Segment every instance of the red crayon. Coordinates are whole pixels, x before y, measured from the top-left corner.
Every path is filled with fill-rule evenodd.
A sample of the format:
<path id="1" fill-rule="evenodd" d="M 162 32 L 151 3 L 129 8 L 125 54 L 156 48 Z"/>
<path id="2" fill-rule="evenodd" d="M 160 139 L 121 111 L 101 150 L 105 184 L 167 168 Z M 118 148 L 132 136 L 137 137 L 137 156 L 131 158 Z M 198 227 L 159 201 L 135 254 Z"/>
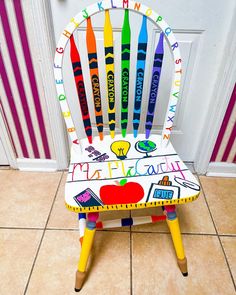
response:
<path id="1" fill-rule="evenodd" d="M 87 136 L 89 143 L 92 143 L 92 130 L 89 112 L 86 94 L 83 76 L 80 57 L 79 53 L 75 44 L 74 38 L 71 34 L 70 41 L 70 55 L 73 69 L 75 82 L 78 95 L 84 126 L 85 132 Z"/>

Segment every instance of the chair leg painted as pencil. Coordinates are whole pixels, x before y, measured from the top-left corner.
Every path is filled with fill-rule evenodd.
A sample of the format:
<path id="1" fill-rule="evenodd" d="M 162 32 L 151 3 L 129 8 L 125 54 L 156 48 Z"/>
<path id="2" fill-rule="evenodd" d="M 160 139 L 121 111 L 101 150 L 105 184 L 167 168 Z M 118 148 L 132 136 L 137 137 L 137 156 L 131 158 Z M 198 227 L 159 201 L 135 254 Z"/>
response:
<path id="1" fill-rule="evenodd" d="M 177 262 L 180 269 L 184 277 L 188 275 L 187 264 L 187 260 L 184 251 L 179 224 L 178 218 L 176 214 L 175 207 L 174 205 L 170 205 L 168 206 L 164 206 L 165 212 L 166 212 L 167 220 L 168 227 L 169 227 L 173 242 L 177 258 Z"/>
<path id="2" fill-rule="evenodd" d="M 78 265 L 78 269 L 76 273 L 75 291 L 78 292 L 81 290 L 85 277 L 87 264 L 93 243 L 94 238 L 96 230 L 96 222 L 99 216 L 99 213 L 88 213 L 88 219 L 83 239 L 80 257 Z"/>

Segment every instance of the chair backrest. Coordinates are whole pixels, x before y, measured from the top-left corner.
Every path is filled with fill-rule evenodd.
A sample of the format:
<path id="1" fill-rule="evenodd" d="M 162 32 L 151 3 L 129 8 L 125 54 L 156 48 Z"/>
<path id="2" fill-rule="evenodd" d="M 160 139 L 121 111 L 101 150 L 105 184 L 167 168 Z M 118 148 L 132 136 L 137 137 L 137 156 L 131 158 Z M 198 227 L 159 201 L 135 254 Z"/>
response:
<path id="1" fill-rule="evenodd" d="M 66 46 L 70 43 L 70 56 L 73 69 L 74 77 L 80 105 L 85 132 L 90 143 L 92 142 L 92 133 L 91 118 L 85 84 L 81 62 L 80 54 L 77 48 L 73 33 L 83 21 L 87 20 L 86 35 L 86 40 L 89 69 L 85 70 L 90 73 L 96 125 L 101 141 L 103 138 L 103 122 L 106 115 L 103 109 L 101 101 L 101 86 L 99 74 L 97 49 L 95 35 L 93 29 L 91 16 L 105 10 L 104 35 L 105 67 L 106 75 L 106 81 L 107 107 L 110 134 L 112 138 L 115 136 L 115 125 L 120 123 L 122 136 L 126 136 L 128 119 L 133 121 L 133 133 L 135 138 L 138 133 L 140 122 L 140 116 L 142 112 L 143 88 L 143 84 L 145 72 L 145 65 L 151 61 L 146 61 L 146 55 L 148 35 L 147 28 L 147 18 L 154 22 L 161 31 L 159 39 L 154 56 L 151 62 L 153 64 L 150 89 L 148 97 L 148 107 L 146 115 L 145 126 L 146 139 L 149 137 L 152 128 L 158 94 L 158 90 L 162 66 L 164 36 L 172 53 L 174 68 L 172 83 L 169 100 L 162 131 L 162 146 L 166 146 L 169 140 L 177 104 L 179 97 L 180 82 L 182 74 L 180 51 L 172 30 L 162 17 L 155 12 L 150 8 L 138 2 L 126 0 L 104 0 L 87 7 L 78 13 L 69 23 L 64 30 L 57 45 L 54 63 L 54 70 L 58 97 L 71 141 L 75 144 L 79 144 L 75 126 L 72 119 L 71 112 L 68 105 L 64 87 L 64 83 L 62 70 L 63 58 Z M 114 55 L 113 32 L 109 12 L 110 9 L 124 9 L 124 17 L 121 38 L 121 97 L 115 97 L 115 84 Z M 133 37 L 129 21 L 129 12 L 130 10 L 143 15 L 142 22 L 138 38 L 137 58 L 135 72 L 136 79 L 134 85 L 134 107 L 131 114 L 129 105 L 130 57 L 130 44 Z M 116 119 L 116 113 L 115 108 L 118 102 L 120 105 L 120 118 L 119 123 Z"/>

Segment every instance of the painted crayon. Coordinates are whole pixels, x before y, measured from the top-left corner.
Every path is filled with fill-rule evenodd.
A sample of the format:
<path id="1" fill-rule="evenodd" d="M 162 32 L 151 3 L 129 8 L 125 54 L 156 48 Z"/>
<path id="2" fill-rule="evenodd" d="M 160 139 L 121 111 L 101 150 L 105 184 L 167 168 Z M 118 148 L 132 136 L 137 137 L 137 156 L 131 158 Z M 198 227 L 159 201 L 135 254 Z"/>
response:
<path id="1" fill-rule="evenodd" d="M 133 124 L 133 132 L 135 138 L 138 134 L 138 130 L 140 122 L 141 107 L 143 90 L 144 74 L 145 70 L 146 56 L 147 44 L 148 40 L 147 27 L 147 17 L 143 16 L 142 26 L 141 27 L 138 40 L 137 65 L 136 63 L 136 79 L 135 92 L 134 103 Z"/>
<path id="2" fill-rule="evenodd" d="M 114 70 L 114 58 L 113 39 L 113 35 L 109 12 L 110 11 L 106 10 L 105 13 L 104 35 L 105 60 L 106 70 L 107 86 L 108 108 L 108 112 L 109 126 L 111 138 L 114 138 L 115 134 L 115 91 Z"/>
<path id="3" fill-rule="evenodd" d="M 130 31 L 129 16 L 129 12 L 126 8 L 125 12 L 122 30 L 121 58 L 121 93 L 122 97 L 121 104 L 121 124 L 122 136 L 124 137 L 126 136 L 126 132 L 128 120 L 128 110 L 129 88 L 129 80 L 130 58 Z"/>
<path id="4" fill-rule="evenodd" d="M 103 121 L 102 110 L 101 99 L 100 86 L 99 79 L 98 64 L 97 53 L 96 42 L 94 33 L 91 22 L 90 16 L 87 20 L 86 39 L 88 54 L 89 65 L 90 73 L 92 88 L 94 103 L 95 116 L 96 120 L 96 124 L 99 134 L 100 139 L 102 140 L 103 138 Z"/>
<path id="5" fill-rule="evenodd" d="M 90 118 L 87 100 L 82 70 L 80 56 L 76 46 L 75 43 L 73 35 L 71 35 L 70 40 L 70 55 L 73 69 L 75 82 L 79 100 L 82 116 L 85 130 L 89 143 L 92 143 L 92 131 Z"/>
<path id="6" fill-rule="evenodd" d="M 159 39 L 159 41 L 157 45 L 154 57 L 154 60 L 152 72 L 152 77 L 150 90 L 149 97 L 148 109 L 146 118 L 146 122 L 145 127 L 146 139 L 148 139 L 151 131 L 154 117 L 155 107 L 157 99 L 159 83 L 160 79 L 162 64 L 162 62 L 164 54 L 163 47 L 164 35 L 165 34 L 161 33 Z"/>

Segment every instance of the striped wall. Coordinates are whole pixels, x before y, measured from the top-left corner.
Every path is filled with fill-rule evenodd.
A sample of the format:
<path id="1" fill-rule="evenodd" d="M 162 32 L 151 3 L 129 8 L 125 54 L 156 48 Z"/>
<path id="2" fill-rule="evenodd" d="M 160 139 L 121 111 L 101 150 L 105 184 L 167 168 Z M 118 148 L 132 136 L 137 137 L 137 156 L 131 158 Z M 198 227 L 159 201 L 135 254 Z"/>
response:
<path id="1" fill-rule="evenodd" d="M 37 36 L 32 25 L 33 21 L 32 9 L 30 9 L 31 1 L 15 0 L 0 0 L 1 19 L 0 30 L 0 42 L 1 46 L 0 55 L 0 75 L 1 73 L 0 86 L 1 100 L 0 107 L 10 139 L 17 158 L 46 159 L 55 159 L 55 154 L 52 141 L 52 137 L 49 122 L 46 103 L 42 83 L 42 76 L 39 65 L 40 61 L 37 54 L 39 49 L 34 41 Z"/>
<path id="2" fill-rule="evenodd" d="M 222 123 L 217 139 L 215 145 L 211 158 L 211 162 L 221 162 L 236 163 L 236 83 L 229 103 Z"/>

